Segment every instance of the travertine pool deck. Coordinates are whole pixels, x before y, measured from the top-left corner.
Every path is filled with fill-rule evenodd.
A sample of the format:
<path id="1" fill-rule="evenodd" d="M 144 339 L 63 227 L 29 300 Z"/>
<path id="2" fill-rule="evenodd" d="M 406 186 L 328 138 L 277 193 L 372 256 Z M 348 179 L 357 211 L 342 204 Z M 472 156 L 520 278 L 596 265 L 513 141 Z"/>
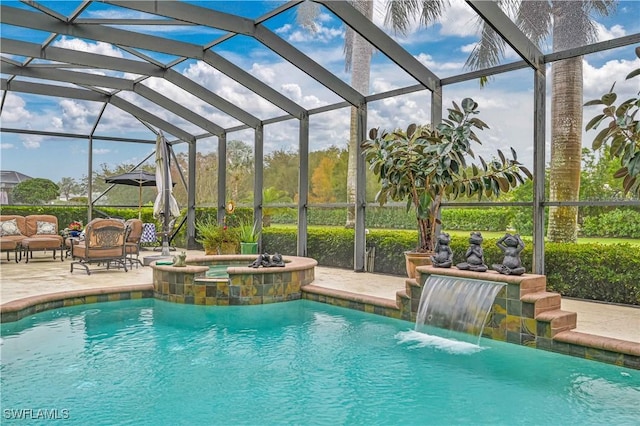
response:
<path id="1" fill-rule="evenodd" d="M 69 273 L 69 259 L 62 262 L 53 260 L 49 252 L 36 252 L 28 264 L 23 261 L 17 264 L 12 260 L 8 262 L 3 255 L 0 265 L 0 306 L 21 300 L 64 292 L 77 292 L 84 295 L 117 288 L 141 288 L 152 289 L 152 269 L 148 267 L 138 267 L 126 272 L 122 270 L 97 271 L 88 276 L 82 269 Z M 562 310 L 577 312 L 577 327 L 574 331 L 640 343 L 640 307 L 622 306 L 562 298 Z M 405 277 L 366 273 L 358 273 L 348 270 L 324 267 L 316 267 L 314 285 L 326 288 L 382 298 L 395 302 L 396 292 L 405 288 Z M 152 251 L 141 251 L 141 257 L 159 255 Z M 202 251 L 189 250 L 187 255 L 203 255 Z"/>

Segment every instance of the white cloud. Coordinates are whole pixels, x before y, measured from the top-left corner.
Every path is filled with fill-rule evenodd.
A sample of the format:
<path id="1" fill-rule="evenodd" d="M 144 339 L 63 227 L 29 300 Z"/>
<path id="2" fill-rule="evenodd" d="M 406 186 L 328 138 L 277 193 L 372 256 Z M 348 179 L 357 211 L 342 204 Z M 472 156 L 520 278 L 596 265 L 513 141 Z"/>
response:
<path id="1" fill-rule="evenodd" d="M 296 102 L 299 102 L 302 97 L 302 91 L 299 85 L 294 83 L 288 83 L 280 85 L 285 94 Z"/>
<path id="2" fill-rule="evenodd" d="M 623 26 L 618 24 L 613 25 L 611 28 L 607 28 L 603 25 L 599 23 L 595 22 L 595 24 L 597 35 L 597 41 L 603 41 L 621 37 L 625 36 L 626 32 Z"/>
<path id="3" fill-rule="evenodd" d="M 472 43 L 464 45 L 460 48 L 460 50 L 461 52 L 466 53 L 471 53 L 475 47 L 477 43 Z"/>
<path id="4" fill-rule="evenodd" d="M 22 124 L 31 121 L 32 115 L 28 109 L 25 100 L 20 96 L 12 92 L 7 92 L 6 94 L 5 103 L 2 112 L 2 120 L 5 125 L 11 123 L 17 123 Z"/>
<path id="5" fill-rule="evenodd" d="M 22 141 L 23 146 L 27 149 L 36 149 L 40 148 L 41 143 L 44 139 L 44 137 L 36 135 L 20 135 L 20 138 Z"/>
<path id="6" fill-rule="evenodd" d="M 111 44 L 102 42 L 90 43 L 80 39 L 63 36 L 58 40 L 57 40 L 52 44 L 54 47 L 58 47 L 77 50 L 83 52 L 87 52 L 122 58 L 123 56 L 122 52 L 118 49 L 114 48 Z"/>
<path id="7" fill-rule="evenodd" d="M 468 5 L 464 2 L 455 0 L 451 2 L 450 7 L 445 9 L 443 14 L 438 21 L 441 26 L 439 34 L 447 36 L 456 36 L 463 37 L 472 36 L 478 34 L 478 27 L 476 24 L 476 15 Z"/>
<path id="8" fill-rule="evenodd" d="M 456 70 L 460 70 L 464 67 L 464 62 L 439 62 L 435 61 L 431 55 L 425 53 L 421 53 L 416 56 L 416 59 L 432 71 L 438 74 L 439 71 Z"/>
<path id="9" fill-rule="evenodd" d="M 0 149 L 12 149 L 16 146 L 11 143 L 0 143 Z"/>
<path id="10" fill-rule="evenodd" d="M 640 59 L 631 60 L 612 60 L 608 61 L 600 67 L 596 68 L 585 59 L 583 62 L 583 86 L 584 96 L 587 100 L 599 98 L 605 93 L 609 91 L 613 83 L 616 82 L 615 91 L 620 98 L 626 99 L 632 96 L 637 96 L 639 88 L 639 77 L 629 80 L 625 80 L 626 76 L 634 69 L 640 68 Z"/>
<path id="11" fill-rule="evenodd" d="M 94 155 L 103 155 L 112 152 L 110 149 L 102 148 L 94 148 L 92 151 Z"/>
<path id="12" fill-rule="evenodd" d="M 62 110 L 62 117 L 53 117 L 52 121 L 54 125 L 59 124 L 64 128 L 77 132 L 86 133 L 90 131 L 99 111 L 99 107 L 97 103 L 70 99 L 64 99 L 59 102 L 59 105 Z"/>

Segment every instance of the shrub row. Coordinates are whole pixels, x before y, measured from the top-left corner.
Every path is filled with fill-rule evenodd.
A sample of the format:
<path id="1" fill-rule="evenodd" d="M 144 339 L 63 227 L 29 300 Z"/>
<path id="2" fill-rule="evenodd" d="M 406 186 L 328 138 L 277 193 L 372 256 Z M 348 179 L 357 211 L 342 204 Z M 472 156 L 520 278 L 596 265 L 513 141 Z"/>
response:
<path id="1" fill-rule="evenodd" d="M 640 212 L 627 209 L 618 209 L 593 217 L 585 217 L 582 227 L 582 235 L 592 237 L 638 238 L 640 238 Z"/>
<path id="2" fill-rule="evenodd" d="M 634 305 L 640 305 L 640 258 L 637 254 L 637 249 L 625 244 L 600 245 L 596 244 L 570 244 L 549 243 L 545 244 L 545 262 L 548 289 L 559 293 L 565 296 Z M 353 269 L 353 247 L 354 231 L 349 229 L 333 228 L 309 228 L 308 256 L 316 259 L 320 265 Z M 398 275 L 406 274 L 403 252 L 416 246 L 417 232 L 411 231 L 371 230 L 367 237 L 367 247 L 375 247 L 375 272 Z M 295 229 L 265 228 L 263 235 L 263 250 L 270 253 L 279 252 L 285 254 L 296 255 L 296 233 Z M 496 244 L 496 239 L 486 239 L 483 244 L 485 261 L 489 268 L 492 264 L 502 262 L 503 254 Z M 454 252 L 454 263 L 462 263 L 469 241 L 455 238 L 451 243 L 451 247 Z M 532 240 L 524 238 L 526 246 L 520 257 L 527 271 L 532 270 Z"/>
<path id="3" fill-rule="evenodd" d="M 516 210 L 500 207 L 495 208 L 446 208 L 442 210 L 442 221 L 447 229 L 460 230 L 503 231 L 513 223 Z M 411 211 L 407 212 L 403 207 L 368 207 L 366 213 L 366 224 L 367 228 L 391 229 L 415 229 L 416 225 L 415 213 Z M 346 210 L 336 208 L 328 209 L 310 208 L 308 217 L 309 225 L 343 226 L 347 215 Z M 273 219 L 273 223 L 295 223 L 295 214 L 291 215 L 280 211 Z"/>

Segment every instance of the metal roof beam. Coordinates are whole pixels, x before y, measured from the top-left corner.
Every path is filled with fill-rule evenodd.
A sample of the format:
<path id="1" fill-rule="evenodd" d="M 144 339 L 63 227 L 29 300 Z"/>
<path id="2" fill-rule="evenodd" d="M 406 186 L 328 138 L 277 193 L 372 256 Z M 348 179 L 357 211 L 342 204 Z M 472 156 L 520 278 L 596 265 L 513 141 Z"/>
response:
<path id="1" fill-rule="evenodd" d="M 147 122 L 162 130 L 175 136 L 180 139 L 191 143 L 195 143 L 195 136 L 164 120 L 163 120 L 147 111 L 123 99 L 116 96 L 111 96 L 109 102 L 113 105 L 129 113 L 139 119 Z"/>
<path id="2" fill-rule="evenodd" d="M 13 81 L 9 82 L 5 79 L 0 79 L 0 89 L 46 96 L 50 96 L 100 102 L 108 102 L 138 118 L 144 120 L 168 133 L 173 135 L 182 140 L 189 142 L 195 142 L 195 137 L 174 125 L 163 120 L 145 110 L 130 103 L 116 96 L 108 96 L 93 91 L 60 86 L 48 85 L 44 84 L 18 81 Z"/>
<path id="3" fill-rule="evenodd" d="M 282 94 L 259 80 L 241 68 L 212 51 L 209 50 L 205 52 L 203 61 L 226 75 L 240 84 L 292 115 L 300 119 L 304 115 L 305 109 Z"/>
<path id="4" fill-rule="evenodd" d="M 66 22 L 68 21 L 67 17 L 35 1 L 31 0 L 21 0 L 21 2 L 30 6 L 62 22 Z"/>
<path id="5" fill-rule="evenodd" d="M 5 53 L 38 58 L 65 63 L 92 67 L 98 69 L 106 69 L 162 78 L 164 74 L 165 70 L 161 68 L 145 62 L 92 53 L 80 52 L 75 50 L 55 47 L 48 47 L 42 50 L 39 44 L 32 43 L 9 39 L 0 38 L 0 52 Z"/>
<path id="6" fill-rule="evenodd" d="M 262 25 L 257 25 L 255 33 L 255 38 L 289 62 L 310 76 L 343 99 L 347 101 L 354 106 L 358 106 L 364 103 L 364 96 L 349 85 L 291 45 Z"/>
<path id="7" fill-rule="evenodd" d="M 60 70 L 43 70 L 39 68 L 22 67 L 1 63 L 0 69 L 3 73 L 35 78 L 65 82 L 90 86 L 104 87 L 135 92 L 161 107 L 198 126 L 205 130 L 217 135 L 218 134 L 224 132 L 223 128 L 195 113 L 191 110 L 153 90 L 146 86 L 126 79 L 117 78 L 84 73 Z"/>
<path id="8" fill-rule="evenodd" d="M 167 69 L 163 78 L 208 103 L 218 108 L 222 111 L 253 128 L 257 127 L 260 123 L 260 119 L 256 117 L 216 94 L 172 69 Z"/>
<path id="9" fill-rule="evenodd" d="M 143 143 L 150 144 L 156 144 L 156 139 L 150 140 L 131 138 L 126 138 L 109 136 L 105 136 L 69 133 L 65 132 L 54 132 L 30 129 L 20 129 L 0 127 L 0 132 L 5 133 L 27 134 L 67 138 L 88 139 L 112 141 L 123 142 Z"/>
<path id="10" fill-rule="evenodd" d="M 169 69 L 166 70 L 144 62 L 118 58 L 90 53 L 79 52 L 68 49 L 50 47 L 43 50 L 36 44 L 13 40 L 0 39 L 0 51 L 6 53 L 37 57 L 64 62 L 67 62 L 107 69 L 116 70 L 138 74 L 163 78 L 217 108 L 223 112 L 254 128 L 260 123 L 259 119 L 214 93 L 177 72 Z"/>
<path id="11" fill-rule="evenodd" d="M 3 61 L 0 65 L 0 71 L 7 74 L 49 80 L 80 84 L 91 86 L 104 87 L 113 89 L 133 91 L 134 82 L 130 80 L 88 73 L 84 73 L 57 69 L 48 69 L 9 65 Z"/>
<path id="12" fill-rule="evenodd" d="M 64 23 L 40 13 L 28 11 L 0 4 L 0 21 L 7 24 L 44 31 L 68 35 L 80 38 L 106 42 L 113 44 L 139 48 L 152 51 L 194 58 L 202 59 L 203 53 L 202 47 L 194 44 L 169 39 L 110 27 L 95 25 L 82 25 L 70 23 Z"/>
<path id="13" fill-rule="evenodd" d="M 249 19 L 209 9 L 191 5 L 185 2 L 169 1 L 130 1 L 102 1 L 105 3 L 146 13 L 168 17 L 191 23 L 202 25 L 230 32 L 248 35 L 252 35 L 254 28 L 254 22 Z"/>
<path id="14" fill-rule="evenodd" d="M 313 0 L 317 3 L 321 4 L 333 13 L 346 24 L 368 41 L 372 45 L 428 89 L 432 91 L 436 90 L 440 85 L 438 77 L 414 57 L 355 8 L 346 1 L 324 0 Z"/>
<path id="15" fill-rule="evenodd" d="M 465 0 L 473 10 L 479 14 L 483 20 L 501 36 L 507 44 L 508 44 L 531 66 L 537 70 L 544 70 L 543 54 L 538 48 L 517 26 L 500 8 L 496 3 L 484 0 Z"/>
<path id="16" fill-rule="evenodd" d="M 189 109 L 140 83 L 136 83 L 134 86 L 134 91 L 152 102 L 183 118 L 184 119 L 215 135 L 218 135 L 224 133 L 224 129 L 220 126 L 208 120 Z"/>
<path id="17" fill-rule="evenodd" d="M 0 89 L 5 90 L 40 95 L 84 100 L 98 102 L 108 102 L 109 96 L 98 93 L 93 91 L 63 86 L 47 85 L 47 84 L 18 81 L 14 80 L 9 82 L 4 78 L 0 80 Z"/>
<path id="18" fill-rule="evenodd" d="M 213 28 L 222 29 L 238 34 L 242 34 L 255 37 L 268 47 L 341 97 L 354 105 L 358 105 L 364 102 L 364 97 L 350 86 L 276 35 L 262 25 L 255 25 L 253 21 L 181 2 L 157 1 L 107 1 L 105 2 L 127 8 L 163 16 Z M 237 25 L 229 25 L 235 21 Z"/>

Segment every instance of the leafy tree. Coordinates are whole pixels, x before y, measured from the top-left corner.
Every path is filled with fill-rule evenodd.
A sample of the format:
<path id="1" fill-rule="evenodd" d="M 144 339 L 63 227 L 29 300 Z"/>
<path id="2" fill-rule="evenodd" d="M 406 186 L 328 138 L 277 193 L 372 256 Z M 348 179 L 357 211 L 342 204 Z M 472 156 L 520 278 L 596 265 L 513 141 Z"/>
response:
<path id="1" fill-rule="evenodd" d="M 68 177 L 63 177 L 57 184 L 60 190 L 61 195 L 64 196 L 65 200 L 68 201 L 71 194 L 79 194 L 81 190 L 81 185 L 74 178 Z"/>
<path id="2" fill-rule="evenodd" d="M 324 202 L 335 202 L 336 198 L 333 192 L 332 183 L 332 177 L 335 166 L 335 159 L 332 159 L 327 156 L 323 156 L 319 164 L 313 171 L 311 181 L 310 201 L 323 203 Z"/>
<path id="3" fill-rule="evenodd" d="M 99 201 L 105 204 L 122 206 L 133 205 L 137 206 L 140 201 L 142 205 L 152 205 L 156 197 L 156 191 L 155 186 L 149 187 L 142 187 L 142 191 L 138 186 L 120 185 L 116 185 Z M 136 166 L 130 163 L 122 163 L 111 167 L 105 163 L 101 163 L 99 169 L 93 173 L 93 192 L 104 192 L 112 185 L 105 182 L 107 177 L 124 173 L 129 172 Z M 144 165 L 138 168 L 151 173 L 155 173 L 155 166 L 149 165 Z"/>
<path id="4" fill-rule="evenodd" d="M 579 197 L 582 137 L 583 58 L 579 56 L 552 63 L 551 136 L 550 201 L 577 201 Z M 586 0 L 578 1 L 544 0 L 540 1 L 500 2 L 501 6 L 514 15 L 516 24 L 534 43 L 541 44 L 551 35 L 554 52 L 581 46 L 597 40 L 597 30 L 591 15 L 606 16 L 615 9 L 616 4 L 615 0 Z M 549 221 L 547 231 L 548 240 L 556 242 L 575 242 L 577 238 L 577 222 L 578 208 L 569 206 L 555 206 L 549 208 Z M 466 64 L 473 69 L 479 69 L 496 64 L 504 53 L 505 41 L 496 34 L 486 23 L 482 22 L 482 39 L 474 49 Z"/>
<path id="5" fill-rule="evenodd" d="M 373 48 L 370 43 L 353 30 L 347 26 L 345 36 L 344 50 L 345 58 L 345 70 L 351 72 L 351 84 L 354 89 L 365 95 L 369 93 L 371 59 L 373 54 Z M 352 107 L 350 121 L 350 135 L 348 149 L 348 157 L 346 183 L 346 190 L 347 202 L 355 204 L 356 198 L 357 145 L 357 108 Z M 316 27 L 314 21 L 319 14 L 319 5 L 306 0 L 298 9 L 297 20 L 303 27 L 315 32 Z M 352 0 L 351 4 L 361 13 L 370 20 L 373 20 L 374 2 L 366 0 Z M 355 220 L 355 212 L 354 208 L 349 208 L 346 220 L 346 227 L 353 227 Z"/>
<path id="6" fill-rule="evenodd" d="M 230 198 L 236 201 L 247 196 L 253 187 L 254 158 L 253 154 L 253 150 L 251 146 L 241 141 L 233 140 L 228 142 L 227 147 L 227 187 Z"/>
<path id="7" fill-rule="evenodd" d="M 297 198 L 298 192 L 299 164 L 299 154 L 295 152 L 290 152 L 283 150 L 276 150 L 265 156 L 264 161 L 265 166 L 264 173 L 264 177 L 265 187 L 274 187 L 283 192 L 291 199 Z"/>
<path id="8" fill-rule="evenodd" d="M 217 163 L 217 152 L 205 153 L 197 152 L 195 162 L 195 177 L 197 184 L 195 188 L 195 197 L 198 205 L 216 205 L 217 199 L 217 189 L 218 179 L 217 172 L 218 168 Z M 174 187 L 174 195 L 181 206 L 187 205 L 187 192 L 183 185 L 179 184 Z M 177 153 L 177 166 L 184 170 L 188 170 L 188 155 L 185 153 Z"/>
<path id="9" fill-rule="evenodd" d="M 41 178 L 32 178 L 24 181 L 15 186 L 12 192 L 13 198 L 17 203 L 34 204 L 44 204 L 59 197 L 60 193 L 59 187 L 52 180 Z"/>
<path id="10" fill-rule="evenodd" d="M 591 119 L 586 126 L 586 130 L 596 129 L 603 121 L 608 120 L 608 125 L 596 135 L 592 146 L 595 151 L 606 145 L 609 145 L 609 153 L 612 157 L 620 160 L 621 167 L 613 174 L 617 178 L 622 179 L 622 183 L 625 194 L 630 192 L 640 197 L 640 122 L 638 115 L 640 108 L 640 97 L 629 98 L 616 107 L 617 94 L 613 91 L 615 83 L 609 92 L 598 99 L 587 102 L 584 106 L 599 105 L 604 105 L 603 112 Z M 626 80 L 640 76 L 640 67 L 627 75 Z M 636 57 L 640 58 L 640 47 L 635 48 Z"/>
<path id="11" fill-rule="evenodd" d="M 271 204 L 286 203 L 290 203 L 294 200 L 288 196 L 287 192 L 279 189 L 275 187 L 268 187 L 263 190 L 263 204 L 267 205 Z M 276 211 L 278 207 L 263 207 L 263 226 L 268 228 L 271 224 L 271 218 Z"/>

